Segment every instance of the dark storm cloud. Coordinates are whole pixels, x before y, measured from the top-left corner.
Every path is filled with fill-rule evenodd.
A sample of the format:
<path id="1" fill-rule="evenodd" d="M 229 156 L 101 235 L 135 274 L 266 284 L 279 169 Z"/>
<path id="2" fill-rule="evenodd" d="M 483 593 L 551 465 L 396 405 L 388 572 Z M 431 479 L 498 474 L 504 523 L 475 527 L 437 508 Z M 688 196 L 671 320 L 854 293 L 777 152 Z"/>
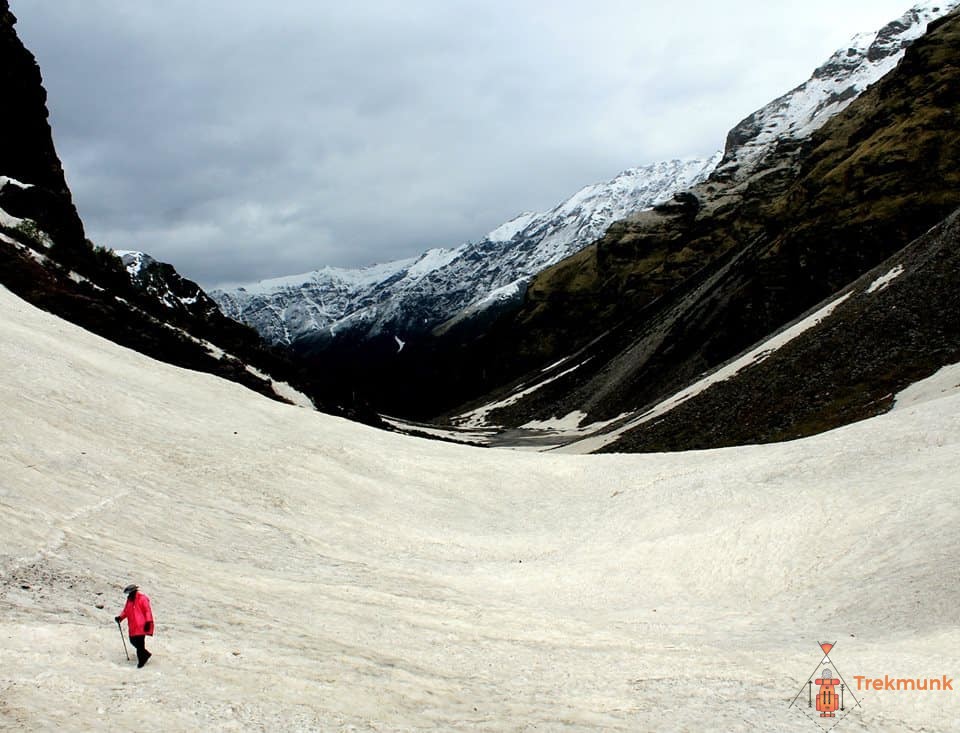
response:
<path id="1" fill-rule="evenodd" d="M 799 82 L 854 32 L 875 28 L 907 7 L 899 2 L 857 0 L 840 7 L 822 0 L 795 7 L 750 1 L 733 14 L 701 0 L 683 6 L 610 0 L 590 4 L 440 0 L 342 3 L 294 1 L 253 4 L 220 1 L 140 3 L 123 0 L 12 0 L 22 38 L 39 59 L 48 91 L 55 139 L 89 235 L 100 244 L 147 251 L 207 285 L 307 271 L 324 265 L 357 266 L 475 239 L 522 210 L 549 208 L 584 185 L 611 177 L 624 168 L 667 158 L 709 154 L 721 145 L 730 125 Z"/>

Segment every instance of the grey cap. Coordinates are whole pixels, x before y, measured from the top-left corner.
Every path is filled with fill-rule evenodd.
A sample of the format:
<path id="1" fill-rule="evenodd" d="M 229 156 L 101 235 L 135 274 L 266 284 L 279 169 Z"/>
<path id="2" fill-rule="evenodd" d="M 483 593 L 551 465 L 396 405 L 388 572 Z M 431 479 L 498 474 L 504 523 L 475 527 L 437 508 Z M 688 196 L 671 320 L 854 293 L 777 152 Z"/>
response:
<path id="1" fill-rule="evenodd" d="M 128 584 L 123 590 L 124 594 L 129 594 L 138 591 L 139 587 L 135 584 Z"/>

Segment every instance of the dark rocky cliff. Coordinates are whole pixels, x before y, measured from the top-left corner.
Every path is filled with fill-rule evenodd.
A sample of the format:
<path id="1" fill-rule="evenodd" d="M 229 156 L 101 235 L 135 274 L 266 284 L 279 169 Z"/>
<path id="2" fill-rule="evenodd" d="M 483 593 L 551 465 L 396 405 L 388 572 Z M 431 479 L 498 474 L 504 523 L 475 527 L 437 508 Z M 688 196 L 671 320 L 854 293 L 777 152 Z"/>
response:
<path id="1" fill-rule="evenodd" d="M 61 246 L 80 246 L 84 241 L 83 226 L 72 201 L 60 161 L 55 151 L 46 106 L 46 93 L 42 85 L 40 70 L 34 57 L 22 44 L 15 31 L 16 18 L 10 10 L 8 0 L 0 0 L 0 83 L 7 112 L 0 116 L 0 174 L 34 185 L 27 190 L 7 185 L 0 193 L 0 206 L 11 215 L 41 222 L 44 230 Z"/>

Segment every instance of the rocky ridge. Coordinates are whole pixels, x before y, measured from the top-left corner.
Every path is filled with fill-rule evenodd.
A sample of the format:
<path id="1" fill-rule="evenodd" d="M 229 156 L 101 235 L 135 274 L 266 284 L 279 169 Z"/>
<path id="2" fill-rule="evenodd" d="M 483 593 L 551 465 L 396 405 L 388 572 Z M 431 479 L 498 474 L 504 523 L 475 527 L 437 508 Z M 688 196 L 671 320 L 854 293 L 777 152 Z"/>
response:
<path id="1" fill-rule="evenodd" d="M 814 71 L 810 79 L 744 119 L 728 133 L 724 156 L 713 177 L 719 181 L 746 177 L 763 165 L 764 158 L 777 148 L 806 139 L 828 120 L 843 110 L 866 89 L 893 69 L 909 45 L 924 34 L 929 23 L 943 16 L 958 5 L 957 0 L 923 0 L 897 19 L 892 21 L 875 33 L 862 33 L 852 38 L 847 47 L 839 49 L 823 64 Z"/>

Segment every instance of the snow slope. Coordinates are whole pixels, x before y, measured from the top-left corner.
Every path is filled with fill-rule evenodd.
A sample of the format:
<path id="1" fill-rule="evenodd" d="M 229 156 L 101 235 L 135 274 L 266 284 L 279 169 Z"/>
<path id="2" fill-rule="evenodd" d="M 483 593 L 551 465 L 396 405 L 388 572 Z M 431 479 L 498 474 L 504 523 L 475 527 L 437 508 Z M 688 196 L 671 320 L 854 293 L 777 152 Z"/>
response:
<path id="1" fill-rule="evenodd" d="M 0 728 L 14 730 L 381 730 L 817 731 L 814 723 L 789 704 L 821 657 L 817 641 L 839 641 L 831 656 L 844 676 L 954 676 L 960 656 L 957 477 L 960 473 L 960 396 L 944 397 L 797 443 L 678 455 L 562 456 L 475 449 L 389 434 L 261 398 L 237 385 L 152 361 L 41 312 L 0 288 Z M 846 731 L 951 730 L 960 716 L 959 694 L 863 692 Z M 148 645 L 155 656 L 142 671 L 126 661 L 113 617 L 121 608 L 123 584 L 137 581 L 152 598 L 159 631 Z"/>

